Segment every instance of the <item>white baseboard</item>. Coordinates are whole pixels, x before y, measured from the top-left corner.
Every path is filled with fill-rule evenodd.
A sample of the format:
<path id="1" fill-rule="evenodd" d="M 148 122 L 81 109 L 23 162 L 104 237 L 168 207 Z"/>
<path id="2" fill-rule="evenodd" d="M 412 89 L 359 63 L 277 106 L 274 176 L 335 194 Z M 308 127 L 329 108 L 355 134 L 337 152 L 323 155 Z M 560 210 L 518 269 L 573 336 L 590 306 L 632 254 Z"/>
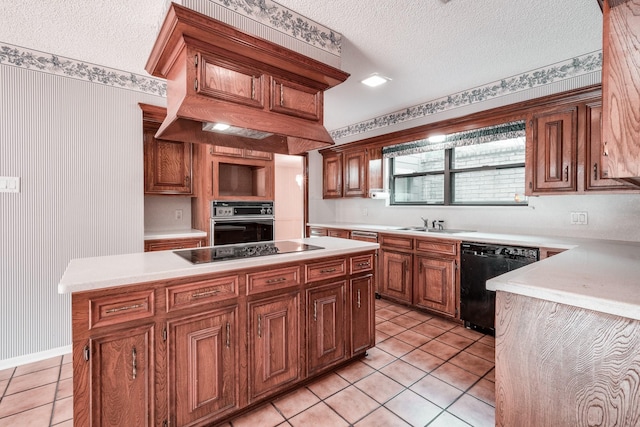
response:
<path id="1" fill-rule="evenodd" d="M 2 370 L 27 364 L 44 360 L 50 358 L 72 353 L 72 345 L 65 346 L 56 348 L 37 353 L 30 354 L 9 359 L 0 360 L 0 370 Z"/>

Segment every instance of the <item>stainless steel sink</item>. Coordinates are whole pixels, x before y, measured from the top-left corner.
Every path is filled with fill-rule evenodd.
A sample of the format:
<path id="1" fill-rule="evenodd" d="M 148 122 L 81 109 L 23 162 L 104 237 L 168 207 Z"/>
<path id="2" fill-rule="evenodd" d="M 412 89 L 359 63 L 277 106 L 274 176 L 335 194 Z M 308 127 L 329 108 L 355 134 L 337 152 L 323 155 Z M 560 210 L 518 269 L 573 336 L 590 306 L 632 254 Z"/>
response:
<path id="1" fill-rule="evenodd" d="M 474 230 L 452 229 L 428 229 L 423 226 L 413 226 L 409 227 L 403 227 L 398 230 L 413 231 L 417 231 L 431 233 L 453 234 L 458 233 L 470 232 L 474 232 Z"/>

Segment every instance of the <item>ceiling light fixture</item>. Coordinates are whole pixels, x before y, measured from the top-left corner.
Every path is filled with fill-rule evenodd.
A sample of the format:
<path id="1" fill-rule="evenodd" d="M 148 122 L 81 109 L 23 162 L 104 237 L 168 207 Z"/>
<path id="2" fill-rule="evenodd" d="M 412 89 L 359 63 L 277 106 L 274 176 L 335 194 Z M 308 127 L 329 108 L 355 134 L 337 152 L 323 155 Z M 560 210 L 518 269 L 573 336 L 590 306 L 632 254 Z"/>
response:
<path id="1" fill-rule="evenodd" d="M 381 85 L 385 83 L 390 80 L 389 78 L 381 76 L 377 74 L 374 74 L 369 77 L 362 80 L 361 83 L 362 83 L 370 87 L 376 87 Z"/>

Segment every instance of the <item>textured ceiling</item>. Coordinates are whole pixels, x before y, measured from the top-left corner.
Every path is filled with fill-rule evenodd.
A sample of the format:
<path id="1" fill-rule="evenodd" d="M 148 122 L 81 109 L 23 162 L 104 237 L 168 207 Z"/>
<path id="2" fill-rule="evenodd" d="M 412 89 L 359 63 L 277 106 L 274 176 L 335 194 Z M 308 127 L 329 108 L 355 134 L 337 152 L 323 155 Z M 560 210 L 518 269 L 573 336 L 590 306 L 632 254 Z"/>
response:
<path id="1" fill-rule="evenodd" d="M 352 74 L 346 82 L 327 92 L 325 100 L 325 125 L 331 130 L 548 65 L 600 49 L 602 45 L 602 14 L 595 0 L 531 1 L 527 0 L 451 0 L 445 4 L 442 0 L 372 0 L 364 1 L 342 0 L 278 0 L 280 4 L 343 34 L 342 69 Z M 14 1 L 2 0 L 0 4 L 0 41 L 139 74 L 146 74 L 144 67 L 165 11 L 165 0 L 95 0 Z M 388 85 L 371 89 L 358 82 L 375 71 L 392 79 Z"/>

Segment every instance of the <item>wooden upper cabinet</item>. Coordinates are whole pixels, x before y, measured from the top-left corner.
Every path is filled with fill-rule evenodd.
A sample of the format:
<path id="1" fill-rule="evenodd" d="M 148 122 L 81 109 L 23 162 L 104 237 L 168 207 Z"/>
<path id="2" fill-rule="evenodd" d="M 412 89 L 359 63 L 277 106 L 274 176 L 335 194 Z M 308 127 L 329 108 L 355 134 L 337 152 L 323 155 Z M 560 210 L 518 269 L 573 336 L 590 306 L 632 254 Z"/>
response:
<path id="1" fill-rule="evenodd" d="M 338 154 L 323 155 L 323 198 L 338 198 L 342 197 L 342 153 L 336 153 Z"/>
<path id="2" fill-rule="evenodd" d="M 144 193 L 149 194 L 166 194 L 193 195 L 192 174 L 192 143 L 156 139 L 155 135 L 166 112 L 166 108 L 143 104 L 139 104 L 143 111 L 143 135 L 144 167 Z"/>
<path id="3" fill-rule="evenodd" d="M 585 164 L 585 191 L 610 190 L 633 190 L 637 188 L 629 184 L 624 183 L 620 181 L 603 177 L 603 170 L 601 160 L 601 153 L 603 152 L 602 135 L 602 108 L 601 103 L 586 105 L 587 126 L 586 137 Z"/>
<path id="4" fill-rule="evenodd" d="M 211 55 L 200 53 L 196 57 L 196 61 L 200 61 L 201 65 L 198 69 L 200 73 L 198 80 L 196 91 L 201 94 L 229 101 L 259 108 L 264 106 L 263 86 L 264 76 L 258 69 L 241 65 L 237 63 L 228 61 L 224 61 Z"/>
<path id="5" fill-rule="evenodd" d="M 270 110 L 314 121 L 322 121 L 322 106 L 323 92 L 318 90 L 278 78 L 272 77 L 271 79 Z"/>
<path id="6" fill-rule="evenodd" d="M 210 146 L 210 155 L 220 155 L 232 157 L 236 157 L 249 159 L 272 160 L 273 158 L 273 153 L 256 150 L 239 148 L 223 146 Z"/>
<path id="7" fill-rule="evenodd" d="M 357 150 L 355 151 L 346 152 L 343 154 L 344 170 L 344 197 L 367 197 L 367 167 L 366 150 Z"/>
<path id="8" fill-rule="evenodd" d="M 604 148 L 602 157 L 603 177 L 612 178 L 632 178 L 636 184 L 640 183 L 640 68 L 640 20 L 640 5 L 637 0 L 604 1 L 603 16 L 603 65 L 602 74 L 603 96 L 603 142 Z"/>
<path id="9" fill-rule="evenodd" d="M 540 194 L 558 192 L 577 191 L 577 107 L 571 107 L 564 110 L 535 114 L 530 122 L 531 126 L 529 130 L 530 136 L 527 140 L 527 165 L 526 169 L 527 181 L 527 194 Z"/>

